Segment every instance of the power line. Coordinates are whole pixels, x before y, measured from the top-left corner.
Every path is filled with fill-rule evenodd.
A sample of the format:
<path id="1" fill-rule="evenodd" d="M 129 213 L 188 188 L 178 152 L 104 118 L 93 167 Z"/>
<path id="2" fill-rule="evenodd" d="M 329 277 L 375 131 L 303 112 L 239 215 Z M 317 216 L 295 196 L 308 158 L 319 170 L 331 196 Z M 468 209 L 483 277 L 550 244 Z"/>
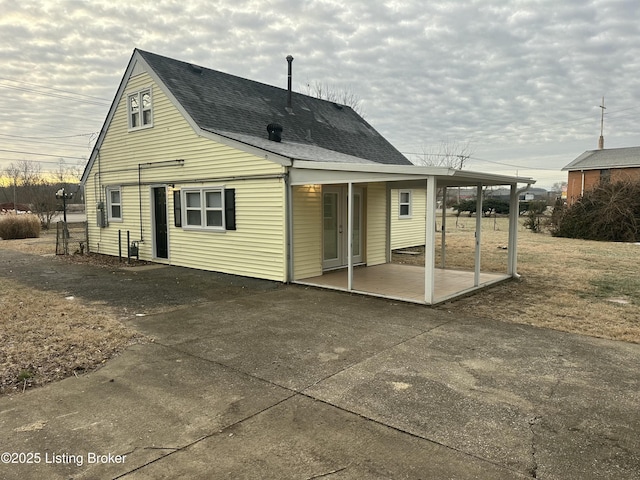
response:
<path id="1" fill-rule="evenodd" d="M 552 168 L 531 167 L 522 165 L 511 164 L 503 162 L 488 160 L 472 156 L 468 158 L 472 161 L 479 161 L 511 167 L 520 169 L 529 170 L 546 170 L 544 171 L 552 170 L 556 170 Z"/>
<path id="2" fill-rule="evenodd" d="M 17 138 L 30 139 L 59 139 L 63 138 L 84 137 L 89 137 L 93 135 L 97 135 L 99 132 L 92 132 L 86 133 L 73 135 L 59 136 L 23 136 L 8 134 L 0 133 L 0 136 L 5 136 Z"/>
<path id="3" fill-rule="evenodd" d="M 82 160 L 86 160 L 86 159 L 82 157 L 78 157 L 67 155 L 61 155 L 45 154 L 32 152 L 28 152 L 12 150 L 0 149 L 0 152 L 15 153 L 27 155 L 43 156 L 47 157 L 62 158 L 68 158 Z"/>
<path id="4" fill-rule="evenodd" d="M 21 81 L 11 79 L 4 77 L 0 77 L 0 80 L 8 81 L 20 84 L 29 85 L 58 92 L 65 93 L 82 97 L 84 97 L 111 103 L 110 102 L 111 100 L 100 97 L 88 95 L 66 90 L 59 89 L 48 86 L 38 84 L 19 80 Z"/>

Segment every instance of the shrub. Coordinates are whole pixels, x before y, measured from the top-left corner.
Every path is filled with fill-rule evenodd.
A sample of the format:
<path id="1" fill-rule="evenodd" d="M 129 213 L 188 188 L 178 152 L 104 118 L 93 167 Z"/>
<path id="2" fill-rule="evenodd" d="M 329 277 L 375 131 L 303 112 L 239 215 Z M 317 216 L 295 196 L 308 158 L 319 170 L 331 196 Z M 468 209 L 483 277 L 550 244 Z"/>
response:
<path id="1" fill-rule="evenodd" d="M 37 216 L 29 214 L 21 215 L 8 214 L 0 216 L 0 237 L 5 240 L 14 239 L 34 238 L 39 237 L 40 233 L 41 225 L 39 218 Z"/>
<path id="2" fill-rule="evenodd" d="M 612 183 L 608 182 L 603 182 L 587 192 L 575 203 L 560 213 L 557 223 L 552 232 L 555 236 L 593 240 L 623 242 L 640 242 L 640 181 L 631 182 L 630 181 Z"/>

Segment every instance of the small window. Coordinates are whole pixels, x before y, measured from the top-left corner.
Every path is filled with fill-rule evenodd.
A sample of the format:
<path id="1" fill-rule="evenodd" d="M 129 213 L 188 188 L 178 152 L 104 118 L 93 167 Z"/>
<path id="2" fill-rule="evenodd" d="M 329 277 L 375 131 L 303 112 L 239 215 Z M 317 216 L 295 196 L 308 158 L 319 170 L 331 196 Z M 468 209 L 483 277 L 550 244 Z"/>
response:
<path id="1" fill-rule="evenodd" d="M 122 221 L 122 210 L 121 191 L 121 187 L 108 187 L 107 190 L 108 216 L 108 221 Z"/>
<path id="2" fill-rule="evenodd" d="M 411 201 L 412 199 L 411 190 L 400 190 L 399 193 L 399 218 L 411 218 L 412 208 Z"/>
<path id="3" fill-rule="evenodd" d="M 128 95 L 129 128 L 130 130 L 134 130 L 144 128 L 148 128 L 153 126 L 152 104 L 151 88 Z"/>
<path id="4" fill-rule="evenodd" d="M 216 188 L 184 189 L 184 199 L 185 221 L 183 226 L 187 228 L 197 228 L 219 230 L 225 229 L 224 190 L 216 186 Z"/>

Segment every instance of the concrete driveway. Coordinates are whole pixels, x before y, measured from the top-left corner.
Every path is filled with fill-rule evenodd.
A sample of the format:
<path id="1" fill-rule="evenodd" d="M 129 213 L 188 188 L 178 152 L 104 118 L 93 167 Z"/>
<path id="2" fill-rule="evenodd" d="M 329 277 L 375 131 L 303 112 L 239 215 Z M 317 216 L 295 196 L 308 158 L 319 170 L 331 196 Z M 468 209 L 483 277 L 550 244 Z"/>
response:
<path id="1" fill-rule="evenodd" d="M 9 397 L 0 397 L 0 451 L 39 455 L 39 463 L 24 464 L 0 463 L 0 478 L 103 479 L 243 478 L 430 479 L 637 479 L 640 475 L 640 384 L 640 346 L 456 315 L 455 304 L 439 309 L 173 267 L 111 270 L 0 250 L 1 275 L 53 292 L 103 302 L 125 311 L 150 314 L 125 320 L 156 340 L 152 343 L 134 346 L 96 372 Z"/>

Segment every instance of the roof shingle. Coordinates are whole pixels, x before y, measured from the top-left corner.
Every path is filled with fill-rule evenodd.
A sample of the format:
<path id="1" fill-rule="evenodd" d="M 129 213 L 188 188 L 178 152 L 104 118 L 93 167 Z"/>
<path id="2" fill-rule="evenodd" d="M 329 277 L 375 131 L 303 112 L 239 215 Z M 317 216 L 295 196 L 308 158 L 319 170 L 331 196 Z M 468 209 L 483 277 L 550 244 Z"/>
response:
<path id="1" fill-rule="evenodd" d="M 640 147 L 628 147 L 624 148 L 618 148 L 586 151 L 562 169 L 562 171 L 599 169 L 640 167 Z"/>
<path id="2" fill-rule="evenodd" d="M 137 50 L 186 111 L 201 129 L 225 136 L 232 134 L 241 135 L 244 141 L 259 148 L 269 147 L 271 142 L 265 144 L 268 123 L 277 123 L 283 126 L 282 144 L 298 144 L 290 151 L 302 151 L 305 145 L 316 151 L 322 150 L 325 154 L 334 151 L 340 153 L 334 161 L 344 161 L 349 156 L 383 164 L 412 165 L 405 157 L 350 107 L 292 92 L 292 111 L 287 110 L 287 90 L 176 60 L 148 52 Z"/>

